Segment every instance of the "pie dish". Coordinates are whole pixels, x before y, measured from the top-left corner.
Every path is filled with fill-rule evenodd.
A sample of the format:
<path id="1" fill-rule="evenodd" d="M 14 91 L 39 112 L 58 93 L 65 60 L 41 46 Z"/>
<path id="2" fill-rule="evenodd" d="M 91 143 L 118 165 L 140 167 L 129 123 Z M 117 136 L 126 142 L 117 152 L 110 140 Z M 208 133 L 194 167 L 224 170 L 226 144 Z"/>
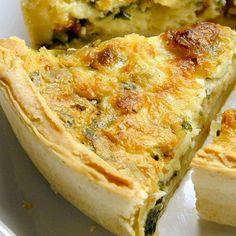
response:
<path id="1" fill-rule="evenodd" d="M 236 189 L 235 185 L 236 177 L 236 110 L 228 110 L 223 113 L 221 125 L 216 131 L 213 143 L 208 145 L 198 152 L 192 163 L 194 172 L 192 177 L 197 195 L 197 208 L 201 217 L 207 220 L 227 225 L 236 226 L 236 211 L 235 213 L 236 205 Z"/>
<path id="2" fill-rule="evenodd" d="M 204 140 L 210 121 L 217 112 L 227 96 L 236 78 L 235 65 L 235 48 L 236 36 L 234 31 L 227 27 L 205 22 L 177 30 L 168 31 L 157 37 L 146 38 L 135 34 L 128 35 L 123 38 L 116 38 L 79 49 L 57 50 L 48 50 L 42 47 L 38 52 L 28 48 L 22 40 L 14 38 L 0 40 L 0 102 L 17 137 L 31 159 L 55 190 L 86 214 L 112 232 L 118 235 L 152 235 L 155 231 L 157 220 L 163 212 L 170 197 L 185 173 L 194 154 Z"/>
<path id="3" fill-rule="evenodd" d="M 102 40 L 125 35 L 131 33 L 135 33 L 146 36 L 155 36 L 164 31 L 170 29 L 175 29 L 181 26 L 191 24 L 202 21 L 215 21 L 232 27 L 236 27 L 236 1 L 214 0 L 154 0 L 150 1 L 144 0 L 139 1 L 135 0 L 90 0 L 86 1 L 78 0 L 23 0 L 22 4 L 25 20 L 29 29 L 34 48 L 44 45 L 48 47 L 79 47 L 97 39 Z"/>

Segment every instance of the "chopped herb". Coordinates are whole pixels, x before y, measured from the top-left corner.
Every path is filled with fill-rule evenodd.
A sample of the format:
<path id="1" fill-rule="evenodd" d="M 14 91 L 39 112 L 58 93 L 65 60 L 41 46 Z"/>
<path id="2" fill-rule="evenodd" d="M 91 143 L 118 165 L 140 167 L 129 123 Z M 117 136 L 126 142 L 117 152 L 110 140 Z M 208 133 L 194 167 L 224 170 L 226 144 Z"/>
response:
<path id="1" fill-rule="evenodd" d="M 165 183 L 161 181 L 158 182 L 159 188 L 162 192 L 165 188 Z"/>
<path id="2" fill-rule="evenodd" d="M 200 117 L 203 117 L 204 115 L 203 111 L 200 111 L 199 114 Z"/>
<path id="3" fill-rule="evenodd" d="M 66 128 L 67 127 L 68 128 L 73 126 L 75 123 L 76 122 L 72 119 L 68 119 L 70 120 L 66 120 L 64 124 Z"/>
<path id="4" fill-rule="evenodd" d="M 135 90 L 137 88 L 135 84 L 131 82 L 125 82 L 123 86 L 124 89 L 127 90 Z"/>
<path id="5" fill-rule="evenodd" d="M 87 138 L 92 141 L 93 140 L 96 138 L 96 134 L 95 134 L 94 130 L 88 127 L 87 126 L 84 130 L 84 133 Z"/>
<path id="6" fill-rule="evenodd" d="M 145 226 L 145 235 L 148 236 L 146 235 L 151 235 L 155 232 L 156 228 L 157 221 L 159 217 L 160 211 L 159 207 L 156 206 L 150 210 L 148 214 L 147 220 Z"/>
<path id="7" fill-rule="evenodd" d="M 211 91 L 212 93 L 211 88 L 210 90 L 209 88 L 205 90 L 207 100 L 208 99 L 210 99 L 211 95 Z"/>
<path id="8" fill-rule="evenodd" d="M 64 110 L 64 109 L 60 111 L 59 114 L 60 119 L 63 121 L 65 127 L 69 128 L 75 125 L 76 123 L 74 117 L 71 115 L 67 114 L 67 109 Z"/>
<path id="9" fill-rule="evenodd" d="M 192 131 L 192 127 L 190 123 L 188 121 L 184 120 L 181 125 L 183 129 L 187 130 L 191 132 Z"/>
<path id="10" fill-rule="evenodd" d="M 131 19 L 131 15 L 125 11 L 121 9 L 120 10 L 116 15 L 115 13 L 114 18 L 118 18 L 126 20 L 130 20 Z"/>
<path id="11" fill-rule="evenodd" d="M 155 206 L 149 211 L 146 222 L 145 227 L 145 236 L 151 235 L 155 233 L 157 221 L 159 219 L 161 211 L 163 208 L 164 207 L 162 201 L 163 203 L 163 198 L 159 198 L 161 199 L 158 199 Z"/>
<path id="12" fill-rule="evenodd" d="M 161 197 L 161 198 L 157 200 L 155 205 L 162 204 L 163 200 L 163 197 Z"/>

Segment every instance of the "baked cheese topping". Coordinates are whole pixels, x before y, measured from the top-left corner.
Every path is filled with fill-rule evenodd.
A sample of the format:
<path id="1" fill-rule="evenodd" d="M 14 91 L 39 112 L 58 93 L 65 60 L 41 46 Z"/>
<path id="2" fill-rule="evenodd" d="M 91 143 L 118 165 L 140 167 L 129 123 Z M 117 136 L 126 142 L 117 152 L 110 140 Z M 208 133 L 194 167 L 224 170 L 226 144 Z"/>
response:
<path id="1" fill-rule="evenodd" d="M 236 168 L 236 110 L 227 110 L 227 111 L 223 113 L 222 120 L 220 128 L 216 130 L 215 136 L 212 144 L 208 145 L 202 150 L 199 151 L 193 162 L 196 165 L 204 163 L 210 168 L 214 168 L 222 170 L 226 169 L 230 169 L 235 170 Z"/>
<path id="2" fill-rule="evenodd" d="M 147 36 L 151 36 L 156 35 L 168 29 L 174 29 L 180 26 L 195 23 L 199 21 L 212 20 L 217 19 L 224 23 L 235 27 L 236 4 L 232 1 L 218 0 L 155 0 L 151 1 L 143 0 L 139 1 L 135 0 L 89 0 L 85 1 L 79 0 L 36 0 L 24 0 L 23 5 L 26 21 L 28 23 L 34 46 L 46 45 L 49 47 L 54 47 L 58 45 L 73 46 L 77 47 L 81 44 L 90 42 L 96 39 L 105 39 L 117 36 L 122 36 L 131 33 L 136 33 Z M 77 39 L 80 39 L 79 43 Z"/>
<path id="3" fill-rule="evenodd" d="M 169 31 L 158 37 L 147 38 L 134 34 L 121 38 L 117 38 L 98 44 L 78 50 L 70 49 L 66 51 L 41 48 L 39 53 L 28 49 L 27 55 L 22 56 L 25 64 L 25 68 L 31 79 L 52 110 L 56 112 L 66 128 L 73 136 L 77 140 L 91 149 L 103 159 L 122 173 L 125 173 L 142 183 L 147 192 L 155 192 L 159 190 L 158 181 L 165 184 L 180 170 L 183 155 L 194 146 L 194 140 L 204 125 L 216 93 L 222 90 L 228 83 L 227 75 L 235 53 L 236 34 L 228 28 L 210 23 L 202 23 L 189 28 L 185 28 L 179 31 Z"/>

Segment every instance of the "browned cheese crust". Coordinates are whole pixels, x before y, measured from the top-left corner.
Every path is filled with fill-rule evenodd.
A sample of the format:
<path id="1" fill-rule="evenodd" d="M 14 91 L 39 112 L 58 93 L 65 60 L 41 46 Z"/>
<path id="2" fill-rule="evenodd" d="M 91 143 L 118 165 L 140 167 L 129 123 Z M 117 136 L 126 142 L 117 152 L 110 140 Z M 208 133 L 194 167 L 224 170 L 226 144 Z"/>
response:
<path id="1" fill-rule="evenodd" d="M 199 151 L 196 157 L 193 161 L 194 166 L 208 169 L 212 169 L 214 171 L 235 176 L 236 178 L 236 110 L 227 110 L 227 111 L 223 113 L 221 129 L 217 131 L 219 135 L 215 137 L 212 144 L 206 146 L 203 150 Z"/>

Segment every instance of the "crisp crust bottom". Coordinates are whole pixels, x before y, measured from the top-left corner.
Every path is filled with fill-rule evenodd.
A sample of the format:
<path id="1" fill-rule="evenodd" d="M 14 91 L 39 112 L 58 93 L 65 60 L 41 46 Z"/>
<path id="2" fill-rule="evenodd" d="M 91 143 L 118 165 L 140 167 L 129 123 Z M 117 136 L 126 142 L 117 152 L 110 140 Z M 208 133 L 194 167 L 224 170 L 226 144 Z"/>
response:
<path id="1" fill-rule="evenodd" d="M 196 206 L 198 211 L 201 218 L 218 223 L 232 226 L 236 226 L 236 211 L 235 213 L 236 205 L 235 199 L 236 197 L 236 187 L 235 185 L 236 177 L 222 172 L 217 172 L 213 170 L 202 169 L 194 166 L 194 170 L 192 178 L 195 185 L 194 187 L 197 195 L 197 199 Z"/>
<path id="2" fill-rule="evenodd" d="M 221 224 L 223 224 L 236 227 L 236 211 L 235 213 L 236 204 L 215 203 L 210 200 L 206 199 L 199 199 L 197 203 L 197 208 L 199 212 L 201 218 L 206 220 Z M 222 197 L 224 197 L 223 194 Z"/>

